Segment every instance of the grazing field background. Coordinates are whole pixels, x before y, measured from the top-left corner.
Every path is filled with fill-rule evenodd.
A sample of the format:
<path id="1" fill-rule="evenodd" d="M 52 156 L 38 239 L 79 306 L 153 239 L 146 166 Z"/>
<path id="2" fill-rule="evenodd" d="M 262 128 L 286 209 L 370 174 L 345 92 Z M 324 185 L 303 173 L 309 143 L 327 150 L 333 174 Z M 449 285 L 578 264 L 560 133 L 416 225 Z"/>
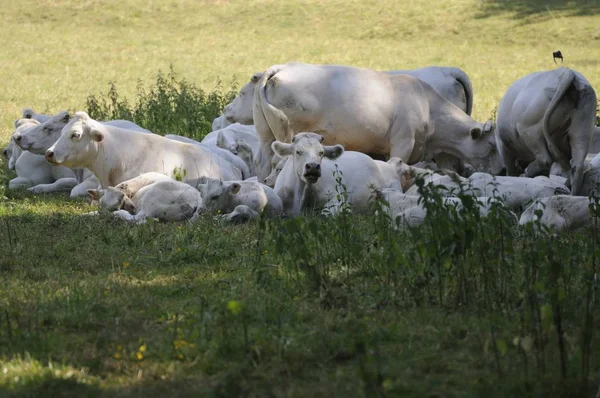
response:
<path id="1" fill-rule="evenodd" d="M 94 209 L 83 200 L 69 200 L 64 194 L 40 195 L 0 191 L 0 396 L 261 396 L 414 396 L 419 397 L 596 396 L 600 377 L 600 311 L 599 307 L 600 223 L 578 233 L 555 234 L 537 225 L 523 231 L 499 208 L 483 221 L 469 204 L 464 215 L 442 205 L 439 192 L 422 192 L 430 201 L 430 215 L 422 228 L 395 233 L 381 210 L 377 216 L 264 220 L 241 226 L 225 226 L 209 214 L 193 225 L 156 223 L 133 226 L 107 218 L 81 215 Z M 171 98 L 150 93 L 160 87 L 171 93 L 183 84 L 204 89 L 205 97 L 193 90 L 181 97 L 207 114 L 217 114 L 230 89 L 243 85 L 252 73 L 289 60 L 355 65 L 379 69 L 415 68 L 434 64 L 462 67 L 472 79 L 475 93 L 474 116 L 481 121 L 491 116 L 503 92 L 516 79 L 533 71 L 555 68 L 551 52 L 561 49 L 566 65 L 583 73 L 597 89 L 600 85 L 600 2 L 544 0 L 280 1 L 126 1 L 3 1 L 0 17 L 0 143 L 6 143 L 23 106 L 43 112 L 90 109 L 101 119 L 127 109 L 148 117 L 147 109 L 169 110 Z M 197 137 L 198 131 L 184 131 L 189 124 L 163 114 L 152 126 Z M 108 82 L 116 83 L 117 104 L 130 103 L 114 110 Z M 138 101 L 156 101 L 157 108 L 140 108 Z M 10 175 L 2 164 L 0 182 L 5 185 Z M 200 120 L 193 129 L 205 129 L 207 120 Z M 600 216 L 598 199 L 591 207 Z"/>
<path id="2" fill-rule="evenodd" d="M 81 110 L 88 94 L 108 89 L 108 81 L 116 82 L 124 94 L 132 95 L 140 78 L 145 83 L 154 78 L 159 69 L 167 71 L 171 63 L 179 75 L 206 90 L 213 89 L 219 77 L 227 87 L 234 76 L 239 85 L 244 84 L 253 72 L 265 70 L 270 65 L 295 60 L 316 63 L 336 63 L 379 69 L 404 69 L 433 65 L 448 65 L 463 68 L 472 79 L 475 93 L 474 116 L 480 120 L 488 118 L 504 92 L 513 81 L 529 72 L 554 68 L 552 52 L 560 49 L 565 57 L 565 65 L 582 72 L 596 88 L 600 86 L 600 4 L 593 0 L 415 0 L 407 1 L 384 0 L 273 1 L 141 0 L 112 1 L 108 0 L 37 0 L 2 3 L 0 38 L 2 43 L 0 109 L 0 141 L 7 141 L 11 125 L 24 105 L 53 112 L 63 109 Z"/>

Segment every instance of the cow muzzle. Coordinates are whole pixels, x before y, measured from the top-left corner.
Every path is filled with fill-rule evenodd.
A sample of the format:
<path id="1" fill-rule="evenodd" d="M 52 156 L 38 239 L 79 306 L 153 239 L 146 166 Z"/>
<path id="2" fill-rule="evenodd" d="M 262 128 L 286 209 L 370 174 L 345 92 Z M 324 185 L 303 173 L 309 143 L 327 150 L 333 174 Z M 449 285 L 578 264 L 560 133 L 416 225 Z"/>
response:
<path id="1" fill-rule="evenodd" d="M 47 162 L 53 164 L 57 164 L 54 156 L 54 152 L 52 150 L 48 149 L 45 153 L 45 158 Z"/>
<path id="2" fill-rule="evenodd" d="M 316 163 L 306 163 L 305 166 L 304 174 L 303 175 L 307 182 L 312 183 L 316 183 L 317 181 L 321 176 L 321 168 L 320 164 Z"/>

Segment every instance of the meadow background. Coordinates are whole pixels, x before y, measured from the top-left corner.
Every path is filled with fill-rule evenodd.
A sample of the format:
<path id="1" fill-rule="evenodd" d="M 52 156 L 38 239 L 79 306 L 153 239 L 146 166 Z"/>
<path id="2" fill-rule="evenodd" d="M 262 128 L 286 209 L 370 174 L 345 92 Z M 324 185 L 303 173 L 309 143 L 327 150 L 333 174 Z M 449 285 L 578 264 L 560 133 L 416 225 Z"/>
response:
<path id="1" fill-rule="evenodd" d="M 32 195 L 26 192 L 6 192 L 0 203 L 0 396 L 431 396 L 596 396 L 600 371 L 600 315 L 597 302 L 600 236 L 598 225 L 582 233 L 553 236 L 548 231 L 516 229 L 500 210 L 487 222 L 470 213 L 465 219 L 440 205 L 437 192 L 428 193 L 436 205 L 424 228 L 401 233 L 392 232 L 385 217 L 342 216 L 334 221 L 311 218 L 251 223 L 243 226 L 224 226 L 209 215 L 194 225 L 151 223 L 133 227 L 110 219 L 79 216 L 92 208 L 83 200 L 69 200 L 63 195 Z M 489 119 L 506 88 L 516 79 L 533 71 L 555 68 L 551 52 L 561 49 L 566 65 L 583 73 L 597 89 L 600 85 L 600 1 L 516 0 L 209 1 L 197 0 L 48 1 L 2 1 L 0 17 L 0 143 L 6 143 L 23 106 L 45 112 L 85 109 L 89 94 L 104 100 L 111 81 L 116 83 L 120 99 L 127 97 L 133 107 L 140 83 L 146 89 L 156 83 L 159 69 L 168 75 L 171 65 L 177 76 L 209 93 L 220 83 L 220 94 L 243 85 L 252 73 L 289 60 L 362 66 L 384 70 L 439 65 L 462 67 L 474 82 L 474 118 Z M 0 181 L 10 178 L 3 164 Z M 165 129 L 182 127 L 171 119 Z"/>

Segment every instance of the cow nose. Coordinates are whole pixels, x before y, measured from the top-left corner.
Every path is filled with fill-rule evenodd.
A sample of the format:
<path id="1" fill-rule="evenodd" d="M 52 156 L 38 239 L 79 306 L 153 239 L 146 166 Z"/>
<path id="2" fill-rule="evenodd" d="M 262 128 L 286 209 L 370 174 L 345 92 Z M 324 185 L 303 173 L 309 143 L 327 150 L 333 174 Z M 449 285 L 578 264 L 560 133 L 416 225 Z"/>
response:
<path id="1" fill-rule="evenodd" d="M 54 155 L 54 152 L 50 150 L 47 150 L 45 153 L 45 158 L 48 160 L 52 159 Z"/>
<path id="2" fill-rule="evenodd" d="M 22 136 L 18 135 L 14 137 L 14 140 L 18 142 L 20 142 L 22 138 Z"/>
<path id="3" fill-rule="evenodd" d="M 4 149 L 3 154 L 4 157 L 8 157 L 8 153 L 6 149 L 5 151 Z"/>
<path id="4" fill-rule="evenodd" d="M 321 167 L 320 164 L 316 163 L 306 163 L 305 165 L 305 169 L 307 172 L 311 171 L 315 171 L 320 172 Z"/>

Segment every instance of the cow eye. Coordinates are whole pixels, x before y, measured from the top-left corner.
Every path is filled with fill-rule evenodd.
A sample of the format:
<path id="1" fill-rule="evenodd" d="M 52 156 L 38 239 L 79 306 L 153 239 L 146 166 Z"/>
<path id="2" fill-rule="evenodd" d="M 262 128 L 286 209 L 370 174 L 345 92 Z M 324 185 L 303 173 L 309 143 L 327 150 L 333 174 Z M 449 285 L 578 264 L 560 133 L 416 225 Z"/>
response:
<path id="1" fill-rule="evenodd" d="M 319 154 L 319 156 L 323 156 L 324 155 L 324 151 L 320 151 Z"/>
<path id="2" fill-rule="evenodd" d="M 72 133 L 71 136 L 71 140 L 79 140 L 81 136 L 81 134 L 77 133 Z"/>
<path id="3" fill-rule="evenodd" d="M 296 151 L 296 153 L 298 156 L 302 155 L 302 151 Z"/>

